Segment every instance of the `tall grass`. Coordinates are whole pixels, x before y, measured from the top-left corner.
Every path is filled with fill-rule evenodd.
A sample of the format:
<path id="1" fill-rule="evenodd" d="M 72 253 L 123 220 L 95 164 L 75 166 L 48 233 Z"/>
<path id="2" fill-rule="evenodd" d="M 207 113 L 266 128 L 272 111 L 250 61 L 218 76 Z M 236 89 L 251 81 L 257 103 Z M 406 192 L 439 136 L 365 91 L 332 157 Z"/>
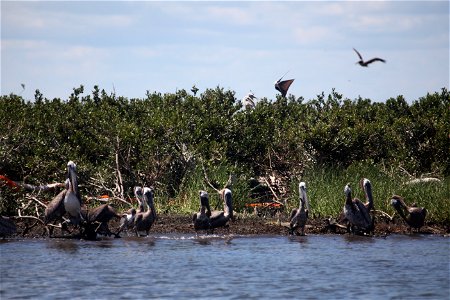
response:
<path id="1" fill-rule="evenodd" d="M 365 201 L 364 194 L 359 184 L 361 178 L 367 178 L 371 181 L 375 207 L 377 210 L 381 210 L 392 216 L 395 212 L 390 203 L 391 196 L 395 194 L 403 196 L 408 205 L 415 203 L 420 207 L 426 207 L 428 211 L 427 221 L 443 223 L 450 223 L 450 178 L 445 178 L 440 182 L 406 184 L 411 179 L 399 171 L 389 170 L 382 166 L 369 163 L 356 163 L 346 169 L 332 168 L 318 168 L 305 170 L 302 180 L 306 182 L 312 217 L 337 216 L 341 213 L 345 202 L 344 187 L 348 182 L 352 186 L 353 196 Z M 203 189 L 209 191 L 211 207 L 222 209 L 222 204 L 218 195 L 210 186 L 205 183 L 204 174 L 201 168 L 196 168 L 190 172 L 183 183 L 177 196 L 170 204 L 170 208 L 160 206 L 164 210 L 181 213 L 191 213 L 199 210 L 199 190 Z M 251 175 L 244 171 L 235 169 L 235 175 L 232 186 L 234 210 L 242 213 L 245 209 L 245 204 L 250 203 L 248 181 Z M 217 185 L 217 189 L 221 189 L 227 181 L 231 170 L 225 166 L 220 166 L 210 171 L 209 178 L 212 183 Z M 289 191 L 286 200 L 286 214 L 299 205 L 298 186 L 299 180 L 295 178 L 288 183 Z"/>

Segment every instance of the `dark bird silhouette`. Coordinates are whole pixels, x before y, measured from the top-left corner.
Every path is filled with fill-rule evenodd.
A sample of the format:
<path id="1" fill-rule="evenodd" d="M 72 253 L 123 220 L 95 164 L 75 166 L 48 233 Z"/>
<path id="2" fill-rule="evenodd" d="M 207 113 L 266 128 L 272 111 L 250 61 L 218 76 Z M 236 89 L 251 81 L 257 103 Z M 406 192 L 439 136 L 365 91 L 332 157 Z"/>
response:
<path id="1" fill-rule="evenodd" d="M 228 226 L 229 219 L 233 219 L 232 195 L 232 193 L 230 189 L 226 188 L 221 191 L 220 192 L 220 196 L 223 200 L 224 204 L 224 210 L 222 211 L 213 211 L 211 214 L 210 219 L 210 223 L 211 229 Z"/>
<path id="2" fill-rule="evenodd" d="M 346 201 L 344 207 L 344 214 L 346 219 L 348 220 L 349 224 L 348 228 L 354 233 L 356 233 L 356 230 L 362 230 L 363 232 L 367 232 L 372 230 L 373 224 L 372 219 L 369 213 L 369 211 L 365 204 L 363 204 L 360 200 L 356 198 L 352 199 L 351 190 L 350 184 L 347 184 L 344 189 L 344 192 L 346 196 Z"/>
<path id="3" fill-rule="evenodd" d="M 297 229 L 300 229 L 300 235 L 305 236 L 305 227 L 308 217 L 309 208 L 307 196 L 306 191 L 306 186 L 305 182 L 299 182 L 299 196 L 300 200 L 299 207 L 300 208 L 292 210 L 289 220 L 290 224 L 290 231 L 289 229 L 290 234 L 298 233 Z"/>
<path id="4" fill-rule="evenodd" d="M 103 234 L 109 236 L 114 235 L 118 238 L 118 235 L 111 232 L 108 226 L 108 222 L 114 218 L 120 219 L 121 217 L 116 211 L 113 207 L 108 204 L 104 204 L 92 209 L 87 212 L 87 220 L 88 224 L 95 227 L 94 232 L 97 234 Z"/>
<path id="5" fill-rule="evenodd" d="M 283 77 L 287 74 L 284 74 L 279 80 L 275 82 L 275 89 L 279 91 L 281 93 L 283 97 L 285 97 L 291 84 L 292 84 L 295 79 L 291 79 L 282 81 Z"/>
<path id="6" fill-rule="evenodd" d="M 0 237 L 4 238 L 4 237 L 12 235 L 16 233 L 17 229 L 15 224 L 10 217 L 0 216 Z"/>
<path id="7" fill-rule="evenodd" d="M 210 206 L 209 201 L 209 196 L 207 192 L 205 191 L 200 191 L 200 203 L 201 207 L 199 212 L 194 214 L 193 217 L 193 222 L 195 231 L 202 230 L 209 230 L 211 226 L 210 218 L 211 214 Z"/>
<path id="8" fill-rule="evenodd" d="M 364 61 L 360 53 L 354 48 L 353 49 L 357 54 L 358 55 L 360 60 L 357 63 L 362 66 L 364 67 L 368 67 L 368 65 L 376 61 L 379 61 L 384 63 L 387 62 L 383 59 L 376 57 L 377 58 L 373 58 L 367 61 Z"/>
<path id="9" fill-rule="evenodd" d="M 424 224 L 425 218 L 427 214 L 426 208 L 418 207 L 414 204 L 411 206 L 407 206 L 404 201 L 403 197 L 396 195 L 394 195 L 391 200 L 391 204 L 394 208 L 404 220 L 410 227 L 410 233 L 414 227 L 419 233 L 421 228 Z"/>
<path id="10" fill-rule="evenodd" d="M 156 210 L 154 204 L 154 193 L 152 189 L 144 186 L 143 193 L 143 198 L 147 204 L 147 209 L 145 212 L 137 213 L 135 217 L 134 228 L 137 236 L 139 236 L 139 232 L 145 231 L 147 236 L 151 228 L 157 217 Z"/>

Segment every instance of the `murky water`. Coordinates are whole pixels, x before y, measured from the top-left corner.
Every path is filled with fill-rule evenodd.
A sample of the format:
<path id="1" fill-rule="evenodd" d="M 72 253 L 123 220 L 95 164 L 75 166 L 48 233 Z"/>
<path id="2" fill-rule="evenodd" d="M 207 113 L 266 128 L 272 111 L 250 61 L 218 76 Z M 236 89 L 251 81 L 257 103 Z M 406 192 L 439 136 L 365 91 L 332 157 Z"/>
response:
<path id="1" fill-rule="evenodd" d="M 94 242 L 90 241 L 51 239 L 45 240 L 10 240 L 0 241 L 0 255 L 1 274 L 0 299 L 104 299 L 179 298 L 270 299 L 402 299 L 406 298 L 423 299 L 450 299 L 449 238 L 419 235 L 411 236 L 389 236 L 385 238 L 342 236 L 318 236 L 312 235 L 304 237 L 266 236 L 260 237 L 171 235 L 157 235 L 144 238 L 121 238 Z"/>

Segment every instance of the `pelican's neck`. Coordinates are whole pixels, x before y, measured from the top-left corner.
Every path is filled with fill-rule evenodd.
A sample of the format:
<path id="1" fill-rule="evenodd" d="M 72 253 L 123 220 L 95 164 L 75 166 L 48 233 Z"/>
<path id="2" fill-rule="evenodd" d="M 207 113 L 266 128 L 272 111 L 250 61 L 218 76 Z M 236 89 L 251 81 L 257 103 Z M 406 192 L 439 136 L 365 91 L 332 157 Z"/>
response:
<path id="1" fill-rule="evenodd" d="M 346 191 L 346 204 L 348 205 L 352 205 L 352 198 L 350 189 L 347 193 Z"/>
<path id="2" fill-rule="evenodd" d="M 230 190 L 226 190 L 223 192 L 224 204 L 224 216 L 232 218 L 233 216 L 232 199 L 232 195 Z"/>
<path id="3" fill-rule="evenodd" d="M 364 179 L 363 184 L 363 188 L 365 195 L 365 197 L 369 204 L 367 208 L 368 208 L 369 212 L 372 208 L 373 210 L 374 205 L 372 191 L 372 187 L 370 181 L 366 179 Z"/>

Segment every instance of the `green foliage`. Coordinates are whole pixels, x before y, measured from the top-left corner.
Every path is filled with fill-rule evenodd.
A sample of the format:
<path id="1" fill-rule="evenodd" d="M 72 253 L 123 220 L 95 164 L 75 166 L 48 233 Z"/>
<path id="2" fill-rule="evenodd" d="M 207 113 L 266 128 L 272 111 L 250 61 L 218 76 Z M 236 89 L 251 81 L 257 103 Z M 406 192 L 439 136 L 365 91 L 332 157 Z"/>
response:
<path id="1" fill-rule="evenodd" d="M 105 92 L 96 86 L 88 96 L 84 87 L 75 88 L 67 100 L 48 99 L 37 89 L 33 103 L 13 94 L 0 96 L 0 174 L 32 184 L 46 183 L 63 180 L 67 161 L 72 160 L 78 164 L 82 194 L 97 195 L 106 192 L 101 186 L 113 189 L 118 182 L 118 170 L 122 176 L 124 195 L 131 195 L 134 184 L 156 186 L 159 205 L 166 210 L 192 211 L 198 208 L 198 190 L 204 188 L 202 161 L 210 177 L 223 185 L 231 172 L 236 178 L 233 187 L 237 209 L 243 209 L 248 193 L 246 184 L 247 178 L 276 173 L 291 178 L 292 198 L 296 192 L 295 181 L 300 172 L 305 172 L 311 192 L 311 205 L 323 214 L 332 214 L 341 208 L 341 203 L 334 200 L 340 193 L 346 180 L 354 182 L 356 176 L 348 177 L 355 165 L 369 161 L 379 169 L 397 170 L 401 167 L 416 176 L 425 173 L 432 173 L 442 178 L 450 175 L 449 135 L 450 129 L 450 94 L 445 88 L 440 92 L 429 94 L 409 104 L 401 96 L 389 99 L 384 103 L 374 103 L 368 99 L 348 100 L 334 90 L 326 97 L 324 93 L 311 100 L 279 97 L 273 101 L 262 98 L 253 110 L 244 110 L 233 92 L 222 88 L 208 89 L 197 96 L 183 90 L 166 94 L 148 92 L 144 99 L 130 99 Z M 385 177 L 374 172 L 372 181 L 378 186 L 377 180 L 394 190 Z M 1 204 L 2 211 L 10 211 L 13 204 Z M 336 186 L 326 187 L 331 181 Z"/>

